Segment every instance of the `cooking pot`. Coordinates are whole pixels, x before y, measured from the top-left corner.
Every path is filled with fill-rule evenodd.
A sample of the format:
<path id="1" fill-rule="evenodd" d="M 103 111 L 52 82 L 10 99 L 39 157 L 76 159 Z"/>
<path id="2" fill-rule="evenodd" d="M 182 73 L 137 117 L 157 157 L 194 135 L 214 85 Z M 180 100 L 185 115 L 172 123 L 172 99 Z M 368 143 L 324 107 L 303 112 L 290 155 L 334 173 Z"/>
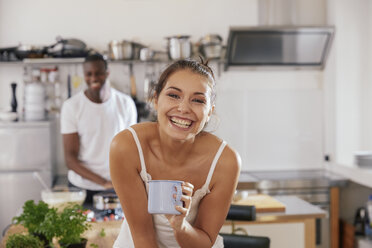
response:
<path id="1" fill-rule="evenodd" d="M 124 40 L 120 41 L 116 40 L 112 40 L 108 45 L 109 49 L 109 58 L 112 60 L 126 60 L 133 59 L 134 51 L 134 45 L 132 42 Z"/>
<path id="2" fill-rule="evenodd" d="M 175 60 L 183 59 L 191 57 L 192 45 L 190 39 L 189 41 L 190 36 L 185 35 L 176 36 L 168 37 L 167 38 L 168 42 L 167 47 L 168 51 L 168 55 L 170 59 Z"/>
<path id="3" fill-rule="evenodd" d="M 144 47 L 140 49 L 140 54 L 139 59 L 142 61 L 147 61 L 151 60 L 154 56 L 154 51 L 147 47 Z"/>
<path id="4" fill-rule="evenodd" d="M 145 46 L 139 43 L 133 42 L 133 58 L 131 59 L 138 60 L 140 59 L 140 53 L 141 49 L 145 47 Z"/>
<path id="5" fill-rule="evenodd" d="M 121 208 L 120 202 L 118 197 L 115 193 L 107 192 L 101 192 L 103 193 L 98 193 L 94 195 L 93 194 L 93 199 L 94 207 L 99 210 L 105 210 L 112 209 Z"/>
<path id="6" fill-rule="evenodd" d="M 201 38 L 199 50 L 202 55 L 208 59 L 219 58 L 221 57 L 222 49 L 222 37 L 216 34 L 209 34 Z"/>

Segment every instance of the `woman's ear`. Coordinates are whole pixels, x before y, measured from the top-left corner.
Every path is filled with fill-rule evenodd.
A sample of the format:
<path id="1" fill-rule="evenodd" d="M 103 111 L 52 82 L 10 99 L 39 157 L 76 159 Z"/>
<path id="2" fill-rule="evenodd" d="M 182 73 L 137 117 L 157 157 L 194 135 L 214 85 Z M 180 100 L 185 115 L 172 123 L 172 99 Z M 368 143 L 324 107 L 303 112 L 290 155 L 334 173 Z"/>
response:
<path id="1" fill-rule="evenodd" d="M 213 114 L 215 107 L 215 105 L 212 105 L 208 113 L 207 122 L 210 120 L 212 114 Z"/>
<path id="2" fill-rule="evenodd" d="M 158 97 L 155 91 L 153 99 L 153 106 L 156 111 L 158 110 Z"/>

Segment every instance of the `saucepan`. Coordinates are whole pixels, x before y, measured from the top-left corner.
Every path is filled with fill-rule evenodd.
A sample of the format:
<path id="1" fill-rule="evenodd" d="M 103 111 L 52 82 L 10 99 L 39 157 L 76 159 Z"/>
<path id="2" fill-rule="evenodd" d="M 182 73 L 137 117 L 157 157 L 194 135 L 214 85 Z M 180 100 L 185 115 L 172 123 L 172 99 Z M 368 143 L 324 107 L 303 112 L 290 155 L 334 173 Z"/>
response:
<path id="1" fill-rule="evenodd" d="M 134 55 L 134 51 L 135 47 L 134 48 L 134 43 L 129 41 L 123 40 L 121 41 L 117 40 L 113 40 L 108 44 L 109 52 L 109 58 L 112 60 L 128 60 L 133 59 Z"/>
<path id="2" fill-rule="evenodd" d="M 210 59 L 215 58 L 219 58 L 221 57 L 222 49 L 222 37 L 217 34 L 208 34 L 201 38 L 200 43 L 199 41 L 200 45 L 199 49 L 201 54 L 205 57 Z"/>

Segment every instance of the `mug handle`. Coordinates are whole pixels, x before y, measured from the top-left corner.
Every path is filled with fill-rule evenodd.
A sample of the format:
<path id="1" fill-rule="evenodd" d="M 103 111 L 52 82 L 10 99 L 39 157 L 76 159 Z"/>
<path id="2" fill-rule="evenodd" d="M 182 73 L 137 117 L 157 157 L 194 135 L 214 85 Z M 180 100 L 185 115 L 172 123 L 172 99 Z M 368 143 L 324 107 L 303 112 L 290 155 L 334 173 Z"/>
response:
<path id="1" fill-rule="evenodd" d="M 173 193 L 176 193 L 176 198 L 174 199 L 173 197 L 173 199 L 175 203 L 181 200 L 182 193 L 182 189 L 180 184 L 174 184 L 175 189 L 176 187 L 176 192 Z"/>

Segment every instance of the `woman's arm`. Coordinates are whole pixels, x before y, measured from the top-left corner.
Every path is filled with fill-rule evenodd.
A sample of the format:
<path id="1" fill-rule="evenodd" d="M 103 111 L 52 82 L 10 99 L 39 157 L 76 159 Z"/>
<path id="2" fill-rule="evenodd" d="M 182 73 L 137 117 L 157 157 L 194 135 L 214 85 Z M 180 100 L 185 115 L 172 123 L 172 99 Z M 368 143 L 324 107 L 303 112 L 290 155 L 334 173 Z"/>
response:
<path id="1" fill-rule="evenodd" d="M 211 181 L 210 188 L 211 192 L 202 199 L 199 206 L 197 217 L 193 226 L 183 218 L 181 222 L 178 218 L 182 218 L 182 214 L 181 216 L 174 215 L 170 220 L 172 226 L 178 243 L 184 248 L 192 247 L 196 247 L 200 248 L 205 247 L 212 247 L 223 224 L 227 215 L 238 181 L 241 163 L 239 155 L 229 147 L 226 147 L 220 158 Z"/>
<path id="2" fill-rule="evenodd" d="M 111 144 L 110 151 L 110 171 L 113 184 L 116 192 L 120 200 L 123 211 L 128 222 L 135 247 L 157 247 L 156 237 L 153 225 L 152 217 L 147 210 L 147 196 L 145 187 L 140 175 L 141 167 L 137 148 L 130 131 L 126 130 L 115 136 Z"/>

